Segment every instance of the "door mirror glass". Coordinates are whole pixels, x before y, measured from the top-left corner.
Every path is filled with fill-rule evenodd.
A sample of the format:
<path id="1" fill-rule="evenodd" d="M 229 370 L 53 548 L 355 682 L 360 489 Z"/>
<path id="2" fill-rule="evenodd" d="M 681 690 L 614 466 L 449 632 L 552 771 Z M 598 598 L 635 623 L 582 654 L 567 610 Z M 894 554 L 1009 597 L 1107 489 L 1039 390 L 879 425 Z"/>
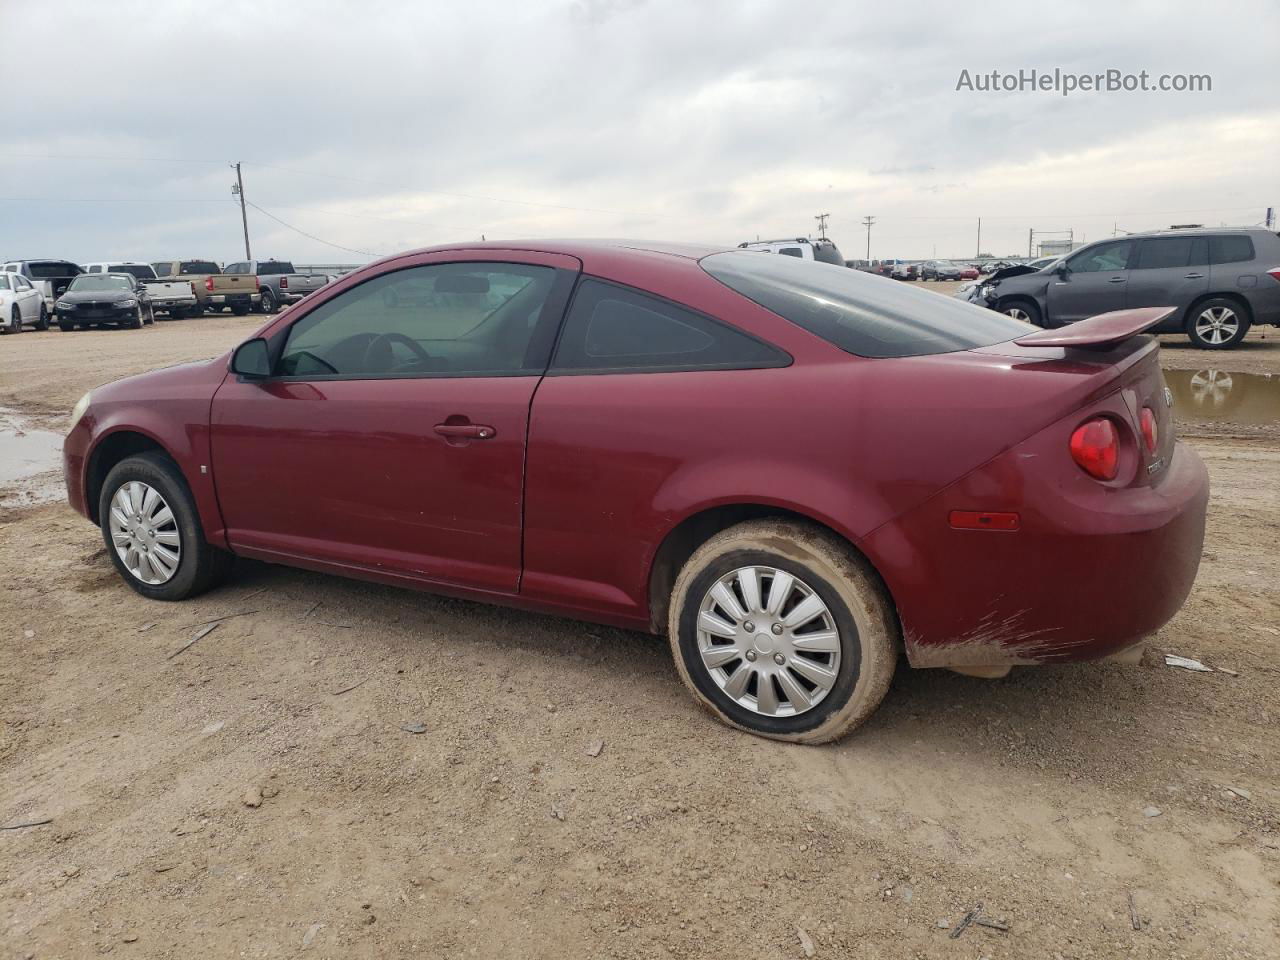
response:
<path id="1" fill-rule="evenodd" d="M 232 371 L 240 376 L 252 379 L 261 379 L 270 376 L 270 358 L 267 342 L 261 338 L 255 338 L 240 345 L 233 355 L 231 366 Z"/>

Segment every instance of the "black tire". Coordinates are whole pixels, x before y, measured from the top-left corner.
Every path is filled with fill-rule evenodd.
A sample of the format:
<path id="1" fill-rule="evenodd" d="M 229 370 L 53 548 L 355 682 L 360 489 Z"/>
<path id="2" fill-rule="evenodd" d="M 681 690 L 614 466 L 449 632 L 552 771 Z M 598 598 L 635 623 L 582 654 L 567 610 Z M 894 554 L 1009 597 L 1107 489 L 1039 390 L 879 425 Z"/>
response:
<path id="1" fill-rule="evenodd" d="M 98 505 L 100 525 L 108 555 L 123 580 L 139 594 L 153 600 L 174 601 L 186 599 L 206 591 L 224 579 L 232 566 L 232 555 L 208 544 L 203 536 L 193 498 L 181 473 L 172 460 L 159 452 L 149 452 L 127 458 L 112 468 L 104 482 Z M 179 561 L 171 578 L 162 584 L 147 584 L 126 567 L 113 542 L 110 525 L 112 499 L 120 487 L 131 481 L 140 481 L 153 488 L 163 497 L 173 515 L 181 546 Z"/>
<path id="2" fill-rule="evenodd" d="M 35 329 L 39 331 L 44 331 L 49 329 L 49 319 L 46 305 L 42 303 L 36 324 Z"/>
<path id="3" fill-rule="evenodd" d="M 9 321 L 4 330 L 5 333 L 21 333 L 23 329 L 23 323 L 19 307 L 15 304 L 12 308 Z"/>
<path id="4" fill-rule="evenodd" d="M 274 314 L 278 308 L 274 294 L 270 288 L 264 288 L 261 292 L 261 297 L 259 305 L 259 312 L 266 314 Z"/>
<path id="5" fill-rule="evenodd" d="M 68 321 L 59 320 L 57 324 L 60 331 L 65 333 L 72 332 L 75 328 L 75 323 Z"/>
<path id="6" fill-rule="evenodd" d="M 1251 325 L 1249 314 L 1235 299 L 1221 297 L 1213 297 L 1196 304 L 1188 310 L 1184 329 L 1191 343 L 1198 348 L 1208 350 L 1223 350 L 1235 348 L 1245 337 Z"/>
<path id="7" fill-rule="evenodd" d="M 1000 312 L 1038 327 L 1044 327 L 1043 315 L 1037 303 L 1029 300 L 1018 299 L 1000 302 L 997 308 Z"/>
<path id="8" fill-rule="evenodd" d="M 244 304 L 238 303 L 232 306 L 232 311 L 235 316 L 243 316 L 248 315 L 251 311 L 251 304 L 247 303 Z"/>
<path id="9" fill-rule="evenodd" d="M 718 533 L 697 549 L 682 569 L 673 587 L 668 624 L 669 639 L 679 674 L 700 705 L 727 724 L 762 737 L 811 744 L 833 741 L 859 726 L 875 710 L 887 692 L 896 664 L 900 636 L 892 604 L 869 565 L 839 537 L 813 524 L 773 518 L 743 523 Z M 698 626 L 703 600 L 722 577 L 747 566 L 769 567 L 797 578 L 822 600 L 838 634 L 839 660 L 834 681 L 828 693 L 816 705 L 790 716 L 769 716 L 741 705 L 721 687 L 700 655 Z M 769 634 L 761 628 L 754 636 L 769 641 Z M 739 660 L 733 672 L 748 668 L 745 660 Z M 769 614 L 746 614 L 761 620 Z M 768 646 L 760 656 L 770 656 Z"/>
<path id="10" fill-rule="evenodd" d="M 144 324 L 144 313 L 143 308 L 139 306 L 134 317 L 130 320 L 119 325 L 128 329 L 140 329 Z"/>
<path id="11" fill-rule="evenodd" d="M 143 321 L 144 325 L 152 325 L 155 321 L 155 316 L 154 307 L 151 305 L 147 305 Z"/>

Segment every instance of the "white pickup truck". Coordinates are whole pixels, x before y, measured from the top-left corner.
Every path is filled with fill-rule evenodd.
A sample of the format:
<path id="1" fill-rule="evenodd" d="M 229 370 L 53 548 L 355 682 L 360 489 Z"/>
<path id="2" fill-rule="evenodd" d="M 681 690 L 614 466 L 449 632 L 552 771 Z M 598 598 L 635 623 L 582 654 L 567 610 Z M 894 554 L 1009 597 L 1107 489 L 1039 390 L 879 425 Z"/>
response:
<path id="1" fill-rule="evenodd" d="M 132 275 L 146 285 L 148 297 L 154 311 L 163 312 L 173 320 L 196 314 L 197 298 L 190 280 L 159 280 L 154 269 L 149 263 L 125 261 L 108 261 L 84 264 L 85 273 L 123 273 Z"/>
<path id="2" fill-rule="evenodd" d="M 11 261 L 0 265 L 0 272 L 15 273 L 24 277 L 43 294 L 47 316 L 53 316 L 55 303 L 76 276 L 84 272 L 79 265 L 69 261 L 48 259 Z"/>
<path id="3" fill-rule="evenodd" d="M 273 313 L 282 306 L 295 303 L 324 286 L 331 279 L 325 274 L 302 274 L 295 272 L 292 262 L 275 260 L 251 260 L 228 264 L 223 270 L 224 274 L 241 275 L 257 275 L 260 297 L 259 310 L 264 313 Z"/>

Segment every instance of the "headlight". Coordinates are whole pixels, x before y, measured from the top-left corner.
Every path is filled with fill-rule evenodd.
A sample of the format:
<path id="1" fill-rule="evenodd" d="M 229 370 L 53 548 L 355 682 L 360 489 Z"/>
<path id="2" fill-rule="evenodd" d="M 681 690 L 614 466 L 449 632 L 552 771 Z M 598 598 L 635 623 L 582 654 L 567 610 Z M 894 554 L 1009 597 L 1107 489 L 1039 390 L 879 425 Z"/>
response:
<path id="1" fill-rule="evenodd" d="M 132 308 L 137 307 L 138 303 L 137 299 L 128 299 L 119 302 L 118 306 L 122 308 Z"/>
<path id="2" fill-rule="evenodd" d="M 995 299 L 995 287 L 989 284 L 982 286 L 981 293 L 984 299 L 991 300 Z"/>
<path id="3" fill-rule="evenodd" d="M 68 429 L 68 434 L 74 429 L 89 407 L 91 400 L 91 391 L 82 396 L 79 401 L 75 404 L 71 413 Z"/>
<path id="4" fill-rule="evenodd" d="M 73 309 L 73 305 L 59 301 L 55 303 L 55 310 L 69 310 Z"/>

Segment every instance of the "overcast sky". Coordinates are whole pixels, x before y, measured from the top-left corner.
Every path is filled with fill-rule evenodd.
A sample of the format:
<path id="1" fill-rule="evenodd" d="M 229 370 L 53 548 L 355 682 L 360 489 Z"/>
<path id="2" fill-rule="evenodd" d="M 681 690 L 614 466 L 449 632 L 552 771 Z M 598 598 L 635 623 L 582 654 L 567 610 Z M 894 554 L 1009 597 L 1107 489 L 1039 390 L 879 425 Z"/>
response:
<path id="1" fill-rule="evenodd" d="M 263 3 L 1 0 L 0 77 L 5 116 L 0 146 L 0 257 L 238 259 L 244 250 L 229 161 L 243 161 L 249 219 L 254 253 L 306 262 L 359 262 L 399 250 L 449 241 L 547 236 L 604 236 L 723 242 L 811 234 L 817 213 L 830 213 L 828 232 L 851 259 L 867 251 L 861 217 L 873 215 L 872 257 L 969 257 L 977 253 L 977 218 L 982 217 L 982 248 L 997 255 L 1026 254 L 1028 230 L 1074 230 L 1077 240 L 1185 222 L 1253 224 L 1280 201 L 1280 3 L 1016 3 L 999 15 L 983 4 L 665 2 L 632 0 Z M 960 75 L 1031 69 L 1211 74 L 1211 93 L 957 92 Z"/>

